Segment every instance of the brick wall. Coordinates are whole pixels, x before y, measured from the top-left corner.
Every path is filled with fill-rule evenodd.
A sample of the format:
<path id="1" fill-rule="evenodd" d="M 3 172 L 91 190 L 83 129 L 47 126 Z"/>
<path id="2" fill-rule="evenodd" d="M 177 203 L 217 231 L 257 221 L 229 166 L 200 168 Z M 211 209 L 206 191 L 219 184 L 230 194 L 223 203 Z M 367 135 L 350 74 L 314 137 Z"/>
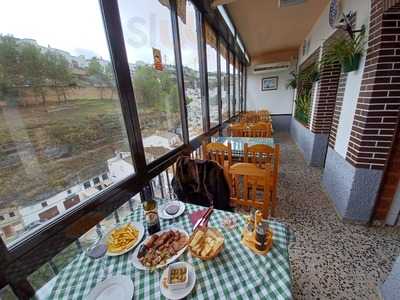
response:
<path id="1" fill-rule="evenodd" d="M 299 68 L 300 72 L 301 72 L 309 68 L 310 68 L 317 63 L 318 63 L 319 59 L 320 53 L 321 48 L 319 46 L 300 66 Z M 312 82 L 307 82 L 304 84 L 311 88 L 311 95 L 315 94 L 314 93 L 314 87 Z M 310 124 L 302 124 L 307 128 L 311 127 L 310 126 Z M 300 89 L 298 87 L 297 92 L 297 98 L 299 95 L 299 91 Z M 313 103 L 311 101 L 310 105 L 312 108 Z M 311 120 L 310 116 L 309 115 L 309 120 Z M 310 115 L 311 113 L 311 108 L 310 110 Z"/>
<path id="2" fill-rule="evenodd" d="M 394 148 L 392 150 L 389 161 L 382 183 L 374 213 L 374 218 L 379 220 L 383 220 L 385 219 L 393 201 L 398 185 L 400 182 L 400 130 L 398 129 L 396 137 L 394 144 Z"/>
<path id="3" fill-rule="evenodd" d="M 400 6 L 394 6 L 389 11 L 384 11 L 386 3 L 381 0 L 372 0 L 371 5 L 370 30 L 367 55 L 363 78 L 350 138 L 346 159 L 356 167 L 375 169 L 383 169 L 388 158 L 395 132 L 400 105 Z"/>
<path id="4" fill-rule="evenodd" d="M 322 64 L 320 68 L 320 78 L 318 86 L 317 96 L 315 99 L 313 115 L 311 127 L 311 132 L 319 134 L 327 134 L 330 132 L 335 106 L 339 81 L 341 73 L 341 67 L 338 62 L 331 64 Z M 322 47 L 322 57 L 324 57 L 331 43 L 345 34 L 343 31 L 336 31 L 332 36 L 325 41 Z"/>
<path id="5" fill-rule="evenodd" d="M 332 121 L 331 129 L 329 135 L 329 146 L 333 149 L 335 145 L 338 126 L 341 112 L 342 108 L 345 90 L 347 78 L 347 73 L 343 72 L 341 72 L 337 91 L 336 102 L 334 111 Z"/>
<path id="6" fill-rule="evenodd" d="M 396 6 L 400 7 L 400 0 L 384 0 L 385 4 L 384 2 L 384 10 L 386 11 Z"/>

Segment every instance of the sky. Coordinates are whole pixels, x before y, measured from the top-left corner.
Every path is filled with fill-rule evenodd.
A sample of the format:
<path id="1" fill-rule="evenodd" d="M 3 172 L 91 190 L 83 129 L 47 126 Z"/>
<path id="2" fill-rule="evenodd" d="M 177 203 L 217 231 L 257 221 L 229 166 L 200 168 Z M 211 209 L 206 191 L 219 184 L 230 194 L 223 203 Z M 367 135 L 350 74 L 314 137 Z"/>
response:
<path id="1" fill-rule="evenodd" d="M 105 59 L 109 59 L 109 54 L 99 5 L 97 0 L 70 0 L 66 1 L 54 0 L 14 0 L 10 1 L 1 1 L 0 6 L 0 34 L 10 34 L 18 38 L 29 38 L 36 39 L 39 44 L 43 46 L 49 46 L 68 51 L 73 55 L 86 54 L 100 56 Z"/>
<path id="2" fill-rule="evenodd" d="M 84 55 L 88 58 L 99 56 L 106 60 L 110 59 L 103 23 L 98 0 L 14 0 L 10 1 L 1 1 L 0 6 L 0 34 L 10 34 L 18 38 L 29 38 L 37 40 L 38 44 L 67 51 L 73 55 Z M 148 63 L 153 63 L 153 56 L 152 47 L 160 49 L 164 63 L 171 64 L 175 63 L 173 47 L 170 14 L 168 9 L 157 0 L 119 0 L 118 2 L 129 63 L 134 63 L 139 60 Z M 198 70 L 198 61 L 197 44 L 194 7 L 189 1 L 186 17 L 186 25 L 180 28 L 183 61 L 185 66 Z M 210 69 L 216 69 L 216 62 L 210 62 Z M 184 25 L 180 19 L 179 24 Z"/>

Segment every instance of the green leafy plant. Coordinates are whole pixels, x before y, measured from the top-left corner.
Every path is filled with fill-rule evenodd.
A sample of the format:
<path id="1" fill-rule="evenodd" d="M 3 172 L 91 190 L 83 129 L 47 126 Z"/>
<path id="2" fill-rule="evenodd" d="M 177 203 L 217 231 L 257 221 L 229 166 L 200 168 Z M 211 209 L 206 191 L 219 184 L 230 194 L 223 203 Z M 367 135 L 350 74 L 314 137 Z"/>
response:
<path id="1" fill-rule="evenodd" d="M 292 72 L 290 73 L 292 77 L 288 82 L 287 84 L 287 88 L 290 88 L 295 89 L 303 86 L 307 84 L 305 83 L 312 83 L 318 81 L 320 77 L 320 75 L 318 67 L 315 63 L 313 66 L 301 71 L 297 74 L 298 73 Z"/>
<path id="2" fill-rule="evenodd" d="M 296 104 L 295 116 L 297 120 L 298 120 L 302 123 L 307 125 L 309 121 L 309 118 L 311 106 L 311 92 L 309 92 L 298 96 L 295 102 Z"/>
<path id="3" fill-rule="evenodd" d="M 364 54 L 365 50 L 365 45 L 366 41 L 365 36 L 365 28 L 362 28 L 360 32 L 352 37 L 343 37 L 339 38 L 332 43 L 328 48 L 323 58 L 323 64 L 330 64 L 338 62 L 340 63 L 342 67 L 344 72 L 349 72 L 354 71 L 358 69 L 361 58 Z"/>

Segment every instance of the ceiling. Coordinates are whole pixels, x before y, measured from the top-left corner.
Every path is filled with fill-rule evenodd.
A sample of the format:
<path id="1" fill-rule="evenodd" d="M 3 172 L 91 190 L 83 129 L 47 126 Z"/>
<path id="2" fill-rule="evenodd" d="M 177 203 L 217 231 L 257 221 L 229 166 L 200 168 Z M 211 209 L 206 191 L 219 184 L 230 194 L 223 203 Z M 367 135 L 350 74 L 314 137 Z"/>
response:
<path id="1" fill-rule="evenodd" d="M 276 57 L 276 53 L 283 50 L 289 53 L 297 53 L 298 49 L 325 7 L 329 4 L 329 0 L 305 0 L 304 4 L 281 8 L 278 6 L 279 0 L 231 0 L 225 5 L 240 35 L 246 46 L 248 53 L 252 59 L 253 63 L 267 63 L 272 52 L 272 57 Z"/>

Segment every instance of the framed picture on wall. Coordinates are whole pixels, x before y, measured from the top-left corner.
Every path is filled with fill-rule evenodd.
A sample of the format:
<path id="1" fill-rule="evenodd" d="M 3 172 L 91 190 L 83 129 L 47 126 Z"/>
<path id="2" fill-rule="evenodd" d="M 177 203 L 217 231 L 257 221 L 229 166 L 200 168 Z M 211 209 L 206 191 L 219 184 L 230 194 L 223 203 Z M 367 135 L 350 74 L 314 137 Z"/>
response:
<path id="1" fill-rule="evenodd" d="M 261 90 L 264 91 L 277 90 L 278 88 L 278 76 L 273 76 L 275 77 L 270 77 L 262 78 Z"/>

